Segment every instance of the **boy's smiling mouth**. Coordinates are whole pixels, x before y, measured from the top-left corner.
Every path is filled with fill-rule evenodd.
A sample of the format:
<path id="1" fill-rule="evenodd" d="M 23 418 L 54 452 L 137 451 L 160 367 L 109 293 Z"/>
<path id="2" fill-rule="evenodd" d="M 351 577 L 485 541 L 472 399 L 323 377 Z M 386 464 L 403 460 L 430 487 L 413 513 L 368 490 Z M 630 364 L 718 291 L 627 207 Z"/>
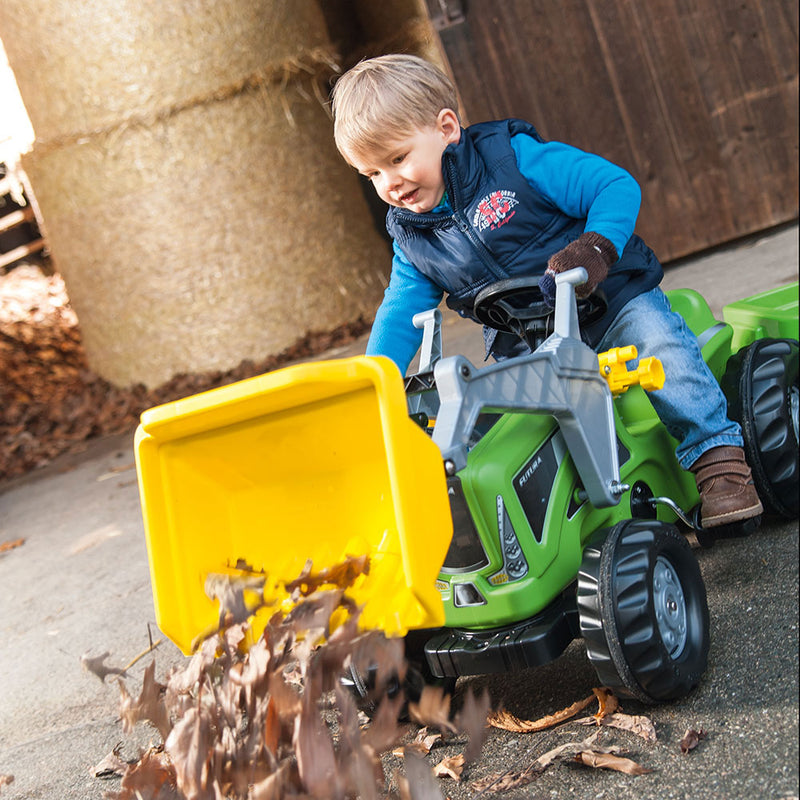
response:
<path id="1" fill-rule="evenodd" d="M 401 196 L 399 199 L 401 203 L 412 203 L 416 197 L 419 191 L 418 187 Z"/>

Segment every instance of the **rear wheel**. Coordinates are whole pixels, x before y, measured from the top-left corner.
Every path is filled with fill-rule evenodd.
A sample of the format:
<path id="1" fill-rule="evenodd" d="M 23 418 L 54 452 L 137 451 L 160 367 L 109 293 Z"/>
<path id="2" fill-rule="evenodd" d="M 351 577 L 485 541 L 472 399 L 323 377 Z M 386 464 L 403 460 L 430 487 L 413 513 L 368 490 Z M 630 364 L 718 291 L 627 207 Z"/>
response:
<path id="1" fill-rule="evenodd" d="M 595 535 L 585 549 L 578 584 L 578 606 L 581 632 L 585 640 L 588 656 L 603 684 L 618 693 L 648 704 L 684 697 L 698 684 L 706 668 L 709 645 L 709 618 L 705 588 L 698 563 L 687 542 L 674 526 L 654 520 L 626 520 Z"/>
<path id="2" fill-rule="evenodd" d="M 800 470 L 798 444 L 798 342 L 788 339 L 760 339 L 730 358 L 721 385 L 727 397 L 730 417 L 741 424 L 744 440 L 746 457 L 752 471 L 754 483 L 767 513 L 792 519 L 797 518 L 800 486 Z"/>

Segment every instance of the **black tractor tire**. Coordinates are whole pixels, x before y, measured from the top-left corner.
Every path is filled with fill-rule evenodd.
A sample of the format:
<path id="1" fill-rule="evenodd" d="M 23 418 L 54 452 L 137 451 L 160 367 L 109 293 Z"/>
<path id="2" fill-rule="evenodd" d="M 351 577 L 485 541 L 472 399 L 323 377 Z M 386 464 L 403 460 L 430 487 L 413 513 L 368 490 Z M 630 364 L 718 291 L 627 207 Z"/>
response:
<path id="1" fill-rule="evenodd" d="M 594 534 L 585 548 L 578 580 L 577 598 L 580 626 L 589 658 L 602 684 L 621 696 L 633 698 L 648 705 L 684 697 L 699 683 L 706 669 L 709 646 L 709 615 L 705 587 L 697 560 L 686 540 L 673 525 L 653 520 L 626 520 Z"/>
<path id="2" fill-rule="evenodd" d="M 744 348 L 729 359 L 721 384 L 728 400 L 728 415 L 742 426 L 746 459 L 751 468 L 756 489 L 767 514 L 796 520 L 800 496 L 800 454 L 798 442 L 798 342 L 790 339 L 761 339 Z"/>
<path id="3" fill-rule="evenodd" d="M 437 678 L 431 672 L 424 654 L 424 643 L 430 635 L 430 630 L 408 632 L 405 638 L 406 673 L 402 680 L 395 674 L 385 677 L 382 684 L 378 685 L 376 669 L 373 665 L 362 674 L 352 663 L 340 681 L 354 696 L 359 709 L 370 716 L 374 714 L 383 697 L 393 699 L 402 693 L 404 700 L 400 713 L 401 720 L 407 718 L 409 704 L 419 703 L 423 690 L 427 687 L 439 687 L 445 695 L 452 695 L 455 690 L 456 678 Z"/>

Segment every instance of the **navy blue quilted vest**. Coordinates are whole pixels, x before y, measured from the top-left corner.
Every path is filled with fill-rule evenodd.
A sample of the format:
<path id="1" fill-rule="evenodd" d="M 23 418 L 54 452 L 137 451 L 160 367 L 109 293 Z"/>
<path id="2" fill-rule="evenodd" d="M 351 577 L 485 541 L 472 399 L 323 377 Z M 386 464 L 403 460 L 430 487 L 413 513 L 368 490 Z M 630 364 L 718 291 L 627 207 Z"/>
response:
<path id="1" fill-rule="evenodd" d="M 445 185 L 453 212 L 418 214 L 391 206 L 387 215 L 387 230 L 413 265 L 447 293 L 447 304 L 463 316 L 471 317 L 475 296 L 486 286 L 503 278 L 543 274 L 550 256 L 584 233 L 585 220 L 569 217 L 533 188 L 519 171 L 510 141 L 513 135 L 524 133 L 543 141 L 533 126 L 521 120 L 511 119 L 477 124 L 463 130 L 460 142 L 445 149 L 442 161 Z M 663 275 L 661 266 L 654 254 L 639 237 L 634 235 L 600 287 L 605 291 L 610 306 L 603 318 L 583 333 L 589 344 L 597 343 L 620 309 L 633 297 L 658 285 Z M 500 358 L 505 354 L 496 347 L 493 353 Z M 495 336 L 489 336 L 486 346 L 490 346 Z"/>

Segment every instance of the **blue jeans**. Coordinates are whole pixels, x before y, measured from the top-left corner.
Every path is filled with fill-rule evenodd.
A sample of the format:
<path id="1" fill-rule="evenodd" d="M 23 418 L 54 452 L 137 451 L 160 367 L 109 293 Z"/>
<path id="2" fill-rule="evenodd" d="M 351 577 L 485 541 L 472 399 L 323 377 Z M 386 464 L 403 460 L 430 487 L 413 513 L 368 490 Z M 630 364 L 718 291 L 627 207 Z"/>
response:
<path id="1" fill-rule="evenodd" d="M 717 381 L 703 360 L 696 338 L 681 316 L 671 310 L 668 298 L 658 287 L 634 298 L 625 305 L 604 335 L 596 348 L 598 352 L 633 344 L 641 357 L 656 356 L 662 363 L 666 375 L 663 389 L 647 393 L 657 414 L 669 432 L 679 443 L 675 453 L 682 467 L 687 470 L 705 451 L 718 446 L 744 446 L 740 426 L 727 418 L 727 403 Z M 630 368 L 636 368 L 637 359 L 627 363 Z"/>

